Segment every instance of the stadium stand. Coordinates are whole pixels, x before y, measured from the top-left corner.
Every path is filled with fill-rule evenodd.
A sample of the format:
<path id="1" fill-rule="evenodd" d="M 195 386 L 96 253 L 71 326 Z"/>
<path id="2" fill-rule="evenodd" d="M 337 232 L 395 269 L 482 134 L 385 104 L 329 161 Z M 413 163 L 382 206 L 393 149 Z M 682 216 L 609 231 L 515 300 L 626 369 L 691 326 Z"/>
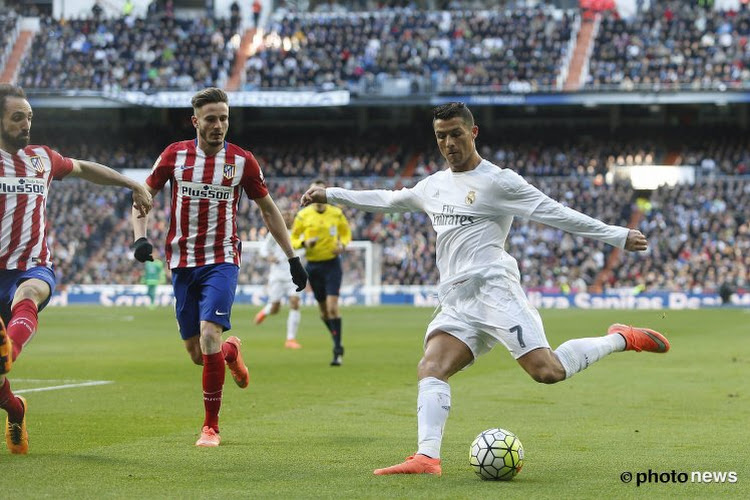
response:
<path id="1" fill-rule="evenodd" d="M 722 11 L 696 8 L 690 1 L 670 1 L 651 2 L 651 7 L 632 19 L 620 19 L 613 13 L 604 14 L 589 66 L 590 70 L 586 85 L 588 89 L 629 91 L 640 90 L 697 90 L 747 88 L 750 72 L 745 63 L 749 54 L 750 11 L 744 3 L 739 11 Z"/>
<path id="2" fill-rule="evenodd" d="M 507 11 L 418 11 L 410 9 L 386 9 L 365 13 L 343 13 L 335 9 L 327 13 L 275 16 L 264 39 L 263 48 L 246 61 L 245 89 L 278 88 L 348 89 L 361 94 L 399 92 L 461 91 L 466 92 L 505 91 L 529 91 L 555 88 L 560 71 L 561 60 L 572 35 L 573 17 L 566 13 L 544 7 Z"/>
<path id="3" fill-rule="evenodd" d="M 69 89 L 110 91 L 163 89 L 192 90 L 210 86 L 223 86 L 228 78 L 234 58 L 233 35 L 229 20 L 204 18 L 178 19 L 165 15 L 146 19 L 134 18 L 129 16 L 116 19 L 87 19 L 62 21 L 46 17 L 42 19 L 42 28 L 34 40 L 30 54 L 26 58 L 18 84 L 28 89 Z"/>
<path id="4" fill-rule="evenodd" d="M 0 12 L 0 69 L 3 68 L 7 57 L 12 46 L 11 42 L 13 37 L 13 35 L 17 28 L 17 14 L 12 10 Z"/>

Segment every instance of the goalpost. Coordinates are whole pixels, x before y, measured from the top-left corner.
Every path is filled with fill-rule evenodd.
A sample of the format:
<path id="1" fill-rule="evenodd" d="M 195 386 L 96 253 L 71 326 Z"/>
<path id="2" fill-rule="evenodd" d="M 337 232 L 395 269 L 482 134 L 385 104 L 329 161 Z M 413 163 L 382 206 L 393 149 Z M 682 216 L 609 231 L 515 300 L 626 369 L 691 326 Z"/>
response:
<path id="1" fill-rule="evenodd" d="M 368 305 L 377 305 L 380 301 L 380 290 L 382 271 L 382 250 L 380 245 L 367 240 L 356 240 L 349 243 L 342 257 L 343 278 L 341 294 L 342 302 L 361 303 Z M 242 262 L 240 272 L 242 283 L 264 287 L 267 281 L 268 271 L 268 266 L 261 254 L 264 243 L 260 241 L 242 241 Z M 304 251 L 301 256 L 304 263 Z"/>

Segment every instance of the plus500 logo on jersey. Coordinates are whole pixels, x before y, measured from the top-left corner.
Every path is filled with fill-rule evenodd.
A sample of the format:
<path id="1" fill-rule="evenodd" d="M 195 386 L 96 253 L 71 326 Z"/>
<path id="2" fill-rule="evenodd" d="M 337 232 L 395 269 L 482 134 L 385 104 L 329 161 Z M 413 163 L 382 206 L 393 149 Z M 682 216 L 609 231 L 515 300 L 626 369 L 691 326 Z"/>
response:
<path id="1" fill-rule="evenodd" d="M 200 198 L 214 200 L 228 200 L 232 198 L 233 188 L 230 186 L 221 186 L 189 182 L 181 182 L 179 193 L 183 196 L 187 196 L 195 198 Z"/>
<path id="2" fill-rule="evenodd" d="M 20 194 L 44 196 L 46 192 L 46 184 L 44 179 L 36 178 L 8 178 L 2 177 L 0 180 L 0 193 L 5 194 Z"/>

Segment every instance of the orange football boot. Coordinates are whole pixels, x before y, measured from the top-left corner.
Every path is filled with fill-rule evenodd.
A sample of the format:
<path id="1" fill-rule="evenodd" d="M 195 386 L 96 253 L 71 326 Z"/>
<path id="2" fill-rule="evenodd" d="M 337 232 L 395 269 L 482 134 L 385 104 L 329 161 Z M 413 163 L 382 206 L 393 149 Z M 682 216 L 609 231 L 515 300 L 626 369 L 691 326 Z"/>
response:
<path id="1" fill-rule="evenodd" d="M 21 396 L 17 396 L 21 403 L 24 409 L 24 415 L 22 421 L 19 423 L 11 423 L 6 416 L 5 434 L 6 444 L 11 454 L 28 454 L 29 442 L 26 424 L 27 404 L 25 398 Z"/>
<path id="2" fill-rule="evenodd" d="M 256 314 L 254 321 L 255 325 L 259 325 L 264 321 L 267 316 L 264 312 L 263 309 Z"/>
<path id="3" fill-rule="evenodd" d="M 227 366 L 236 384 L 241 388 L 246 388 L 249 383 L 249 371 L 243 360 L 240 349 L 241 341 L 237 336 L 230 336 L 225 342 L 235 345 L 237 352 L 235 360 L 231 362 L 227 362 Z"/>
<path id="4" fill-rule="evenodd" d="M 645 351 L 659 353 L 666 353 L 670 348 L 670 343 L 663 335 L 651 329 L 636 327 L 620 324 L 614 324 L 609 327 L 607 335 L 619 334 L 625 339 L 626 345 L 625 350 L 632 350 L 638 352 Z"/>
<path id="5" fill-rule="evenodd" d="M 441 476 L 442 472 L 440 459 L 434 459 L 424 455 L 416 454 L 406 458 L 405 462 L 390 467 L 374 470 L 374 475 L 407 474 L 429 474 Z"/>
<path id="6" fill-rule="evenodd" d="M 303 347 L 294 339 L 290 339 L 285 341 L 285 348 L 292 349 L 300 349 Z"/>
<path id="7" fill-rule="evenodd" d="M 202 429 L 200 437 L 195 444 L 196 446 L 201 447 L 218 447 L 220 443 L 221 439 L 219 434 L 212 428 L 205 425 Z"/>

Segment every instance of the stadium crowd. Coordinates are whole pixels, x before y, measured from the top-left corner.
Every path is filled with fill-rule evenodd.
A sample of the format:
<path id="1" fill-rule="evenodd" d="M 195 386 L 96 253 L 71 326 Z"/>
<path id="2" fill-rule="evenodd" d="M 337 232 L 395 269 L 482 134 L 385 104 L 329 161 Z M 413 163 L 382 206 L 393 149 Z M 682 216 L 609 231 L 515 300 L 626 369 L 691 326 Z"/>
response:
<path id="1" fill-rule="evenodd" d="M 114 19 L 92 18 L 73 20 L 59 20 L 48 17 L 41 18 L 41 27 L 23 64 L 18 84 L 27 89 L 68 89 L 109 91 L 166 89 L 191 90 L 211 86 L 223 86 L 229 77 L 236 50 L 232 41 L 233 34 L 228 20 L 206 18 L 178 19 L 167 15 L 145 19 L 128 16 Z"/>
<path id="2" fill-rule="evenodd" d="M 708 9 L 698 9 L 690 2 L 679 0 L 651 2 L 651 8 L 642 10 L 634 19 L 620 19 L 613 13 L 604 14 L 589 65 L 588 88 L 631 91 L 640 89 L 657 90 L 679 89 L 696 90 L 724 90 L 728 88 L 746 88 L 750 79 L 750 71 L 746 63 L 750 53 L 750 11 L 744 2 L 739 11 L 720 11 Z"/>
<path id="3" fill-rule="evenodd" d="M 560 90 L 580 17 L 573 11 L 560 10 L 541 2 L 531 7 L 477 1 L 415 2 L 380 2 L 352 0 L 348 2 L 317 2 L 312 12 L 300 13 L 281 4 L 262 29 L 262 44 L 244 61 L 244 89 L 348 89 L 356 95 L 458 92 L 465 93 L 522 93 Z M 43 16 L 41 29 L 23 63 L 19 83 L 27 89 L 136 90 L 172 89 L 187 90 L 228 82 L 239 45 L 238 20 L 205 17 L 179 18 L 169 9 L 141 19 L 127 14 L 116 19 L 92 15 L 87 19 L 58 20 Z M 698 9 L 688 1 L 670 0 L 650 3 L 633 17 L 621 18 L 616 11 L 604 11 L 591 54 L 585 86 L 590 90 L 722 90 L 748 87 L 750 71 L 745 62 L 750 56 L 750 11 L 746 2 L 737 10 Z"/>
<path id="4" fill-rule="evenodd" d="M 246 88 L 306 88 L 323 89 L 346 88 L 359 93 L 368 93 L 381 88 L 385 80 L 392 78 L 408 80 L 411 91 L 470 91 L 474 88 L 510 91 L 523 89 L 527 91 L 554 88 L 563 57 L 572 33 L 573 15 L 542 7 L 509 11 L 421 11 L 410 9 L 389 9 L 366 13 L 336 13 L 275 16 L 264 41 L 264 49 L 251 56 L 246 63 Z"/>
<path id="5" fill-rule="evenodd" d="M 0 68 L 4 67 L 5 60 L 9 56 L 11 47 L 11 38 L 17 27 L 17 14 L 12 10 L 0 12 Z"/>

